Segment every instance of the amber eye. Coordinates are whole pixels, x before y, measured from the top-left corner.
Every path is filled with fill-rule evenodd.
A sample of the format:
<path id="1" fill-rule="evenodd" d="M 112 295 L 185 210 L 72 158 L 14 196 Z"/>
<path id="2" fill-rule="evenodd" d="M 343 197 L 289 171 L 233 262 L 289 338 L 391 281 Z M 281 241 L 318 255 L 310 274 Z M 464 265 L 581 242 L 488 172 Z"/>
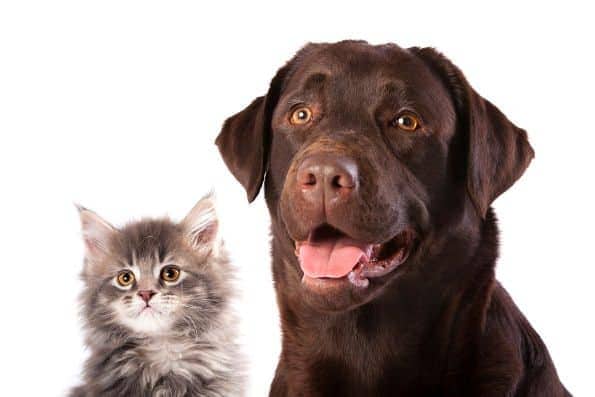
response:
<path id="1" fill-rule="evenodd" d="M 312 117 L 312 111 L 307 107 L 303 106 L 294 110 L 291 115 L 290 119 L 290 123 L 294 125 L 303 125 L 311 121 Z"/>
<path id="2" fill-rule="evenodd" d="M 134 273 L 128 270 L 120 272 L 116 278 L 117 282 L 120 286 L 126 287 L 131 285 L 134 281 L 135 280 Z"/>
<path id="3" fill-rule="evenodd" d="M 177 281 L 180 276 L 180 269 L 174 266 L 165 266 L 161 271 L 161 278 L 165 281 L 169 282 L 173 282 Z"/>
<path id="4" fill-rule="evenodd" d="M 411 114 L 403 114 L 394 119 L 393 126 L 405 131 L 411 132 L 417 130 L 419 126 L 419 121 L 417 117 Z"/>

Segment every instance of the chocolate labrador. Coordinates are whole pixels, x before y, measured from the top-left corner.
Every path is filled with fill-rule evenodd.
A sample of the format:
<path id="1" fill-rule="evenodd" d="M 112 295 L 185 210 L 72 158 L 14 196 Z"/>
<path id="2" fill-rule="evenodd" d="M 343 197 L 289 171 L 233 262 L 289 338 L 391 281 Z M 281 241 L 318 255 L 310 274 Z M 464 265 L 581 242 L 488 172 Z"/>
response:
<path id="1" fill-rule="evenodd" d="M 401 48 L 393 44 L 375 46 L 355 40 L 331 44 L 309 44 L 276 73 L 265 96 L 256 98 L 249 106 L 226 121 L 216 142 L 227 166 L 246 190 L 249 202 L 255 199 L 263 183 L 272 222 L 272 266 L 282 326 L 282 352 L 269 395 L 275 396 L 568 396 L 543 342 L 495 278 L 494 270 L 498 252 L 498 227 L 490 204 L 520 177 L 534 156 L 525 131 L 515 126 L 494 105 L 476 93 L 456 66 L 433 48 Z"/>

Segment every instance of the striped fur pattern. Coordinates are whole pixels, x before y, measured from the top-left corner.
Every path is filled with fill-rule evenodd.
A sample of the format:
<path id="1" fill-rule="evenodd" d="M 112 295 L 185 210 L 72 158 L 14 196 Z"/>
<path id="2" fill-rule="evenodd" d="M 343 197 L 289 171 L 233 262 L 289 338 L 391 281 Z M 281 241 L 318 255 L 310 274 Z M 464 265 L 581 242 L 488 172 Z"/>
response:
<path id="1" fill-rule="evenodd" d="M 243 366 L 239 348 L 236 342 L 235 319 L 230 307 L 232 296 L 230 262 L 217 235 L 217 221 L 211 195 L 201 200 L 182 222 L 175 223 L 167 219 L 138 221 L 117 229 L 86 208 L 79 207 L 86 250 L 84 269 L 82 275 L 85 285 L 81 298 L 86 340 L 90 353 L 83 372 L 84 384 L 73 389 L 70 396 L 195 396 L 218 397 L 243 395 Z M 181 271 L 178 280 L 170 283 L 161 277 L 163 270 L 172 266 Z M 134 282 L 124 287 L 118 283 L 118 276 L 123 271 L 132 273 Z M 147 303 L 139 294 L 140 290 L 150 290 L 155 293 Z"/>

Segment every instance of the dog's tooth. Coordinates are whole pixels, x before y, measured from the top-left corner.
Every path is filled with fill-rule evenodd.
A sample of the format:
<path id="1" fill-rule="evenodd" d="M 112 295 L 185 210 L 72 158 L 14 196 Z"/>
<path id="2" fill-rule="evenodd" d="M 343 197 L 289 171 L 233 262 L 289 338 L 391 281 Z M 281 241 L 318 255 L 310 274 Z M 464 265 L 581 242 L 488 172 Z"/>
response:
<path id="1" fill-rule="evenodd" d="M 368 287 L 369 283 L 369 281 L 367 278 L 363 278 L 360 276 L 361 272 L 351 271 L 348 275 L 348 280 L 355 286 L 360 288 L 364 288 Z"/>
<path id="2" fill-rule="evenodd" d="M 300 242 L 296 241 L 294 241 L 294 243 L 295 249 L 294 254 L 299 257 L 299 251 L 301 244 Z"/>
<path id="3" fill-rule="evenodd" d="M 398 264 L 395 265 L 382 262 L 369 267 L 364 270 L 362 276 L 367 277 L 381 277 L 387 274 L 395 268 Z"/>

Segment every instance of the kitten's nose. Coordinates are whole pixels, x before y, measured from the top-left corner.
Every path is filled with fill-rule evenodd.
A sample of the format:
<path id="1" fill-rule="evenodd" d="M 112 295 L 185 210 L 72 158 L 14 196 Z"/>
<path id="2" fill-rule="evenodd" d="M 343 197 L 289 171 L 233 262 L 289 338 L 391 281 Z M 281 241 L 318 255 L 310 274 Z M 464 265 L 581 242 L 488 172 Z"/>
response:
<path id="1" fill-rule="evenodd" d="M 156 293 L 155 291 L 151 290 L 139 290 L 138 293 L 139 296 L 148 304 L 150 300 Z"/>

